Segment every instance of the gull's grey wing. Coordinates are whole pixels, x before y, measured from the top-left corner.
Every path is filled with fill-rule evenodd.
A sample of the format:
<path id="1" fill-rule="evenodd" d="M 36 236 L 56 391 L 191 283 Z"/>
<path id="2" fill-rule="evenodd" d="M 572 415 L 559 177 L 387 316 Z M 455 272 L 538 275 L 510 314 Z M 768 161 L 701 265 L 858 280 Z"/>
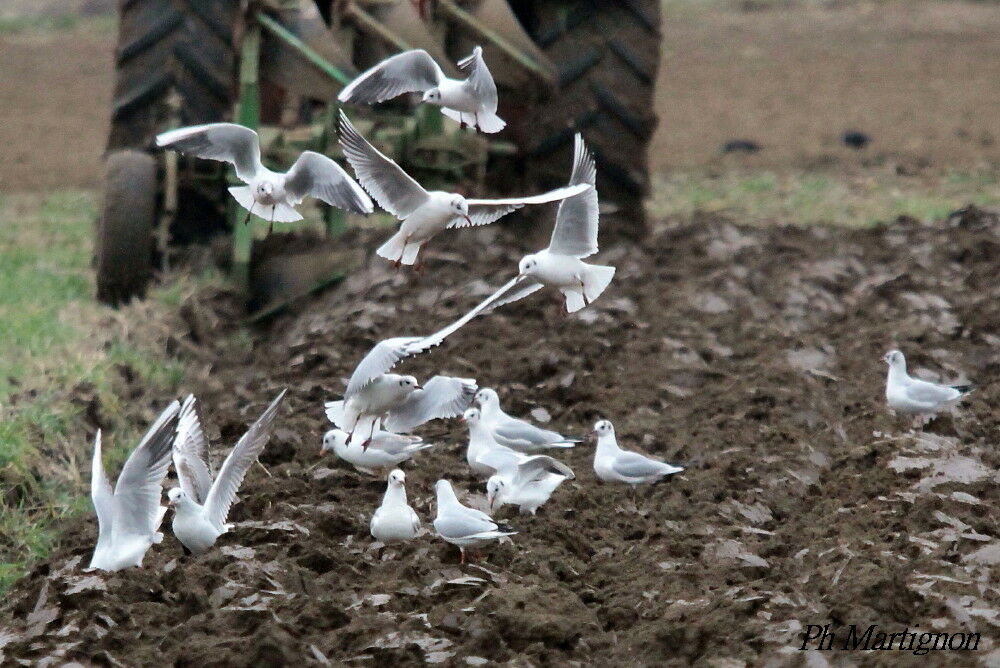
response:
<path id="1" fill-rule="evenodd" d="M 115 512 L 114 535 L 148 537 L 156 531 L 162 518 L 160 502 L 162 494 L 161 484 L 169 468 L 176 424 L 180 406 L 175 400 L 161 414 L 126 461 L 116 483 L 114 493 Z"/>
<path id="2" fill-rule="evenodd" d="M 407 51 L 393 56 L 383 61 L 361 74 L 339 93 L 338 99 L 342 102 L 369 104 L 384 101 L 409 92 L 423 92 L 439 85 L 445 77 L 443 71 L 426 51 L 420 49 Z"/>
<path id="3" fill-rule="evenodd" d="M 530 276 L 517 276 L 506 284 L 498 289 L 478 306 L 480 314 L 491 311 L 500 306 L 519 301 L 545 286 Z"/>
<path id="4" fill-rule="evenodd" d="M 342 167 L 327 156 L 311 151 L 304 151 L 292 166 L 286 175 L 285 186 L 286 191 L 297 205 L 307 196 L 315 197 L 330 205 L 356 213 L 367 214 L 373 212 L 373 204 L 365 191 L 346 173 Z"/>
<path id="5" fill-rule="evenodd" d="M 523 458 L 516 466 L 516 477 L 520 483 L 530 482 L 551 473 L 561 475 L 569 479 L 575 479 L 575 475 L 571 469 L 561 462 L 547 455 L 535 455 Z"/>
<path id="6" fill-rule="evenodd" d="M 391 455 L 397 455 L 420 449 L 427 446 L 423 444 L 423 439 L 417 436 L 405 435 L 398 434 L 387 431 L 377 431 L 369 444 L 369 450 L 381 450 Z"/>
<path id="7" fill-rule="evenodd" d="M 282 390 L 258 419 L 241 438 L 227 457 L 222 466 L 204 505 L 209 519 L 217 527 L 223 527 L 238 490 L 248 470 L 256 460 L 269 440 L 276 415 L 287 390 Z"/>
<path id="8" fill-rule="evenodd" d="M 663 462 L 649 458 L 634 452 L 622 452 L 616 458 L 613 465 L 613 469 L 622 476 L 629 477 L 639 478 L 658 474 L 662 472 L 664 466 L 670 466 Z"/>
<path id="9" fill-rule="evenodd" d="M 400 219 L 405 218 L 428 200 L 428 194 L 420 185 L 392 160 L 380 152 L 359 134 L 341 109 L 340 120 L 340 141 L 346 158 L 353 168 L 364 189 L 388 212 Z"/>
<path id="10" fill-rule="evenodd" d="M 517 467 L 527 456 L 504 446 L 497 447 L 492 447 L 485 451 L 476 458 L 477 462 L 498 472 L 507 471 L 513 475 L 516 471 Z"/>
<path id="11" fill-rule="evenodd" d="M 594 160 L 584 143 L 581 135 L 578 132 L 575 136 L 574 163 L 569 185 L 588 184 L 591 188 L 583 192 L 563 200 L 559 206 L 553 231 L 548 249 L 551 253 L 580 258 L 585 258 L 597 252 L 598 246 L 599 203 L 596 188 L 596 168 Z"/>
<path id="12" fill-rule="evenodd" d="M 498 531 L 498 525 L 486 514 L 464 506 L 450 509 L 446 513 L 437 517 L 434 522 L 435 530 L 444 537 L 453 538 L 460 538 L 469 537 L 477 534 Z"/>
<path id="13" fill-rule="evenodd" d="M 906 394 L 909 399 L 918 403 L 942 403 L 953 400 L 961 395 L 960 391 L 949 386 L 940 385 L 917 379 L 910 379 L 906 386 Z"/>
<path id="14" fill-rule="evenodd" d="M 455 417 L 462 414 L 471 403 L 478 389 L 475 379 L 469 379 L 441 376 L 435 376 L 425 383 L 422 389 L 414 391 L 400 406 L 390 411 L 385 421 L 386 429 L 395 432 L 406 432 L 430 420 Z"/>
<path id="15" fill-rule="evenodd" d="M 248 183 L 253 180 L 262 168 L 258 135 L 255 131 L 240 125 L 229 123 L 214 123 L 182 128 L 165 132 L 156 137 L 157 146 L 174 150 L 201 158 L 229 162 L 235 166 L 237 175 L 241 180 Z"/>
<path id="16" fill-rule="evenodd" d="M 563 187 L 538 195 L 519 198 L 493 199 L 466 199 L 469 209 L 469 222 L 462 218 L 456 218 L 449 223 L 448 228 L 458 228 L 491 224 L 500 218 L 526 205 L 541 204 L 553 202 L 577 195 L 593 187 L 588 184 L 582 183 Z"/>
<path id="17" fill-rule="evenodd" d="M 407 357 L 424 352 L 442 343 L 445 339 L 477 316 L 495 308 L 496 293 L 485 299 L 461 317 L 434 333 L 425 337 L 395 337 L 381 341 L 365 356 L 353 372 L 344 395 L 345 401 L 374 379 L 392 369 L 398 362 Z M 516 279 L 504 287 L 512 286 Z"/>
<path id="18" fill-rule="evenodd" d="M 541 445 L 560 442 L 564 440 L 563 436 L 557 432 L 540 428 L 525 421 L 512 418 L 502 423 L 495 428 L 494 435 L 499 442 L 507 441 L 535 445 Z"/>
<path id="19" fill-rule="evenodd" d="M 368 352 L 355 369 L 348 383 L 344 396 L 345 401 L 353 396 L 370 382 L 390 370 L 400 361 L 410 354 L 408 346 L 417 346 L 423 339 L 419 337 L 396 337 L 380 341 Z"/>
<path id="20" fill-rule="evenodd" d="M 209 465 L 208 447 L 197 410 L 197 404 L 194 395 L 189 395 L 182 405 L 180 412 L 175 440 L 173 446 L 173 460 L 179 483 L 184 492 L 199 504 L 204 504 L 212 485 L 213 479 Z"/>
<path id="21" fill-rule="evenodd" d="M 482 50 L 481 46 L 476 46 L 471 55 L 458 62 L 458 66 L 469 76 L 464 84 L 471 89 L 483 108 L 492 113 L 496 112 L 498 104 L 498 94 L 495 82 L 482 56 Z"/>
<path id="22" fill-rule="evenodd" d="M 91 490 L 92 500 L 98 520 L 98 539 L 95 549 L 95 554 L 105 550 L 110 543 L 111 539 L 115 505 L 111 486 L 106 476 L 102 459 L 102 436 L 100 428 L 95 437 L 94 451 L 92 463 Z"/>

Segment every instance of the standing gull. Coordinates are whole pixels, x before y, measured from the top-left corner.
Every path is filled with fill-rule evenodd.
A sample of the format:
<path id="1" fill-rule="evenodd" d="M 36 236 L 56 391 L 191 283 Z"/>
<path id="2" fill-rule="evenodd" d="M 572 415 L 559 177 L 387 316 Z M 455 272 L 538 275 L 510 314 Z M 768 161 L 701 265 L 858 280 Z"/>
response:
<path id="1" fill-rule="evenodd" d="M 173 451 L 174 461 L 180 487 L 171 489 L 168 494 L 170 504 L 174 509 L 172 528 L 175 535 L 185 548 L 195 554 L 203 553 L 214 545 L 218 537 L 230 528 L 226 520 L 239 488 L 248 470 L 256 460 L 269 440 L 275 417 L 286 392 L 284 389 L 241 438 L 226 458 L 214 482 L 207 462 L 202 458 L 207 449 L 192 396 L 186 401 Z"/>
<path id="2" fill-rule="evenodd" d="M 574 313 L 596 300 L 609 284 L 615 273 L 615 267 L 587 264 L 581 260 L 599 251 L 597 242 L 599 217 L 598 196 L 594 186 L 596 179 L 595 163 L 580 134 L 575 137 L 574 165 L 568 187 L 587 185 L 591 187 L 562 201 L 559 206 L 549 246 L 539 252 L 525 256 L 519 261 L 519 275 L 495 293 L 491 308 L 522 299 L 545 286 L 556 288 L 564 295 L 566 313 Z"/>
<path id="3" fill-rule="evenodd" d="M 115 571 L 134 566 L 141 566 L 145 554 L 151 546 L 162 541 L 163 535 L 158 530 L 167 508 L 160 505 L 162 492 L 161 484 L 169 468 L 172 442 L 180 406 L 175 400 L 162 412 L 124 464 L 113 491 L 105 473 L 102 460 L 102 437 L 100 429 L 96 434 L 92 465 L 91 494 L 99 525 L 98 539 L 89 567 L 107 571 Z"/>
<path id="4" fill-rule="evenodd" d="M 461 414 L 471 402 L 477 389 L 476 380 L 443 376 L 434 376 L 422 388 L 412 376 L 399 376 L 395 374 L 381 374 L 352 390 L 350 381 L 343 400 L 325 403 L 326 415 L 333 424 L 349 433 L 345 443 L 350 444 L 353 433 L 360 427 L 369 432 L 361 446 L 367 449 L 375 435 L 380 420 L 384 420 L 387 431 L 398 433 L 407 432 L 431 420 L 455 417 Z"/>
<path id="5" fill-rule="evenodd" d="M 362 185 L 384 209 L 402 221 L 399 230 L 376 251 L 378 255 L 394 262 L 397 267 L 402 264 L 420 266 L 419 255 L 424 244 L 441 231 L 452 228 L 487 225 L 526 205 L 554 202 L 592 189 L 592 184 L 576 183 L 537 196 L 503 199 L 467 199 L 461 195 L 442 191 L 427 191 L 393 161 L 380 152 L 359 134 L 341 110 L 341 142 L 347 159 L 353 167 Z"/>
<path id="6" fill-rule="evenodd" d="M 477 548 L 499 539 L 516 533 L 508 526 L 493 519 L 481 511 L 465 506 L 459 502 L 450 483 L 446 480 L 438 480 L 435 487 L 437 502 L 437 514 L 433 524 L 436 532 L 443 540 L 459 547 L 461 554 L 460 563 L 465 563 L 465 548 Z"/>
<path id="7" fill-rule="evenodd" d="M 540 506 L 544 504 L 559 485 L 564 481 L 574 479 L 575 475 L 568 466 L 546 455 L 534 455 L 525 458 L 516 465 L 502 467 L 487 482 L 487 497 L 491 511 L 506 504 L 518 505 L 521 514 L 534 514 Z"/>
<path id="8" fill-rule="evenodd" d="M 485 133 L 497 133 L 507 124 L 497 116 L 498 94 L 494 80 L 482 57 L 482 47 L 476 46 L 471 55 L 460 61 L 457 66 L 467 74 L 465 81 L 448 78 L 430 55 L 425 50 L 410 50 L 388 58 L 360 75 L 338 95 L 340 102 L 370 104 L 385 101 L 406 93 L 421 92 L 423 102 L 440 107 L 443 114 L 462 124 L 478 128 Z"/>
<path id="9" fill-rule="evenodd" d="M 475 396 L 482 410 L 482 419 L 498 444 L 523 452 L 529 453 L 548 448 L 572 448 L 580 439 L 566 438 L 557 432 L 540 428 L 525 421 L 508 415 L 501 408 L 498 395 L 492 388 L 482 388 Z"/>
<path id="10" fill-rule="evenodd" d="M 942 385 L 914 378 L 908 374 L 905 357 L 901 351 L 893 350 L 885 354 L 883 359 L 889 366 L 886 383 L 886 397 L 889 407 L 895 411 L 916 416 L 921 422 L 924 416 L 930 416 L 957 403 L 972 390 L 972 385 Z"/>
<path id="11" fill-rule="evenodd" d="M 475 474 L 482 476 L 491 476 L 504 466 L 515 466 L 525 459 L 526 455 L 497 443 L 489 429 L 482 419 L 481 410 L 472 406 L 464 412 L 462 419 L 469 429 L 469 440 L 466 453 L 466 461 Z"/>
<path id="12" fill-rule="evenodd" d="M 644 483 L 656 482 L 666 476 L 683 471 L 683 467 L 674 466 L 631 451 L 624 450 L 618 445 L 612 423 L 606 419 L 596 422 L 594 429 L 598 437 L 594 460 L 594 469 L 598 478 L 606 482 L 624 482 L 634 486 Z"/>
<path id="13" fill-rule="evenodd" d="M 370 523 L 370 533 L 377 540 L 383 543 L 399 542 L 412 539 L 417 535 L 421 523 L 415 511 L 408 505 L 405 484 L 405 474 L 400 469 L 395 469 L 388 476 L 387 488 L 381 504 L 372 517 Z"/>
<path id="14" fill-rule="evenodd" d="M 433 447 L 431 443 L 424 443 L 422 437 L 411 435 L 403 435 L 381 430 L 376 431 L 371 437 L 367 449 L 359 446 L 351 447 L 347 442 L 349 434 L 341 429 L 330 429 L 323 437 L 322 452 L 332 451 L 341 459 L 347 462 L 360 471 L 371 474 L 393 468 L 410 459 L 416 452 Z"/>
<path id="15" fill-rule="evenodd" d="M 240 125 L 228 123 L 214 123 L 172 130 L 158 135 L 156 141 L 158 146 L 201 158 L 227 162 L 235 165 L 237 177 L 248 185 L 230 187 L 229 191 L 241 206 L 247 210 L 246 223 L 255 207 L 259 207 L 261 217 L 268 217 L 271 222 L 293 223 L 303 218 L 294 207 L 308 197 L 314 197 L 332 206 L 356 213 L 367 214 L 374 210 L 371 200 L 361 187 L 335 162 L 326 156 L 312 151 L 304 151 L 286 173 L 273 172 L 262 165 L 260 151 L 259 138 L 256 132 Z"/>

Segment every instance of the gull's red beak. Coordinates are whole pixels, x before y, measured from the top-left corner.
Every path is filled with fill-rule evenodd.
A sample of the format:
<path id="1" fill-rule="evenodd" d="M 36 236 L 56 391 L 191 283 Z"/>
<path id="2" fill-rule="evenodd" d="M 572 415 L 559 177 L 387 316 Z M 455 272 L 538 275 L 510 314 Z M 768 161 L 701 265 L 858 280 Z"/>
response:
<path id="1" fill-rule="evenodd" d="M 472 223 L 471 218 L 467 215 L 463 215 L 463 217 L 468 223 L 471 227 Z"/>

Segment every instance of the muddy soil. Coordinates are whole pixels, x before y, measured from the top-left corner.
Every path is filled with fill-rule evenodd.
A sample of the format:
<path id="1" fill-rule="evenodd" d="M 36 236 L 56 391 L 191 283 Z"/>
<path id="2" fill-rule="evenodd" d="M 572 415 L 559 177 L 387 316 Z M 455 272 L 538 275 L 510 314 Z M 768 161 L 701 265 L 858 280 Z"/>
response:
<path id="1" fill-rule="evenodd" d="M 473 280 L 480 266 L 512 268 L 521 251 L 539 246 L 548 226 L 495 228 L 441 235 L 424 277 L 394 271 L 381 261 L 357 266 L 346 282 L 258 332 L 251 342 L 233 335 L 227 295 L 202 295 L 183 305 L 178 349 L 202 370 L 186 389 L 199 393 L 220 456 L 282 386 L 290 391 L 278 428 L 230 518 L 238 524 L 207 556 L 186 558 L 172 535 L 149 553 L 144 568 L 110 575 L 83 573 L 97 530 L 93 517 L 68 524 L 62 548 L 13 589 L 0 614 L 0 661 L 73 661 L 113 665 L 421 664 L 681 664 L 706 660 L 798 662 L 803 626 L 828 623 L 981 632 L 979 652 L 947 655 L 947 663 L 971 663 L 997 651 L 999 541 L 996 429 L 1000 288 L 996 280 L 1000 219 L 968 210 L 931 226 L 903 220 L 890 227 L 862 231 L 743 227 L 717 218 L 662 222 L 644 246 L 608 245 L 598 257 L 619 267 L 617 277 L 599 303 L 568 319 L 547 291 L 474 322 L 440 348 L 400 367 L 422 378 L 438 373 L 472 376 L 498 390 L 509 411 L 520 416 L 543 406 L 556 429 L 583 436 L 598 417 L 614 420 L 621 442 L 690 468 L 662 484 L 632 491 L 594 479 L 591 441 L 560 455 L 577 473 L 534 518 L 500 511 L 520 532 L 476 564 L 459 566 L 457 550 L 429 535 L 383 553 L 368 535 L 367 523 L 385 484 L 319 454 L 324 401 L 339 395 L 353 366 L 378 338 L 428 331 L 451 319 L 511 273 L 505 268 Z M 904 348 L 917 375 L 980 384 L 958 415 L 941 417 L 919 434 L 884 409 L 882 354 L 893 345 Z M 437 422 L 419 431 L 438 445 L 406 466 L 410 500 L 427 524 L 434 518 L 433 482 L 444 475 L 473 503 L 485 490 L 464 466 L 465 431 L 459 422 Z M 901 654 L 825 656 L 877 665 L 899 665 Z M 353 240 L 370 249 L 383 235 L 368 230 Z"/>

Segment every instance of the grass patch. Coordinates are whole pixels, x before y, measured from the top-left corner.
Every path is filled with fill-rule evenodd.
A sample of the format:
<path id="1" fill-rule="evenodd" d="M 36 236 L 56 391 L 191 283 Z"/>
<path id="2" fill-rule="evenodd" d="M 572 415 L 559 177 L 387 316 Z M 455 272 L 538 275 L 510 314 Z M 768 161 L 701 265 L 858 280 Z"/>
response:
<path id="1" fill-rule="evenodd" d="M 995 173 L 988 171 L 950 171 L 932 178 L 905 177 L 887 173 L 871 172 L 856 175 L 797 171 L 768 171 L 750 173 L 730 172 L 719 175 L 689 172 L 680 172 L 661 176 L 655 179 L 650 211 L 654 218 L 689 216 L 696 211 L 723 213 L 737 220 L 754 224 L 792 223 L 799 224 L 831 224 L 852 227 L 864 227 L 890 222 L 903 214 L 925 221 L 938 220 L 968 203 L 987 208 L 1000 205 L 1000 184 Z"/>
<path id="2" fill-rule="evenodd" d="M 116 312 L 94 301 L 90 263 L 97 198 L 92 192 L 67 191 L 44 195 L 17 195 L 0 198 L 0 592 L 23 573 L 27 564 L 48 554 L 58 538 L 51 528 L 56 520 L 90 510 L 88 469 L 91 452 L 87 411 L 98 410 L 107 434 L 106 464 L 112 476 L 158 408 L 130 400 L 126 390 L 137 385 L 153 397 L 174 394 L 184 378 L 184 364 L 167 354 L 153 332 L 195 286 L 185 278 L 153 290 L 149 299 Z"/>

